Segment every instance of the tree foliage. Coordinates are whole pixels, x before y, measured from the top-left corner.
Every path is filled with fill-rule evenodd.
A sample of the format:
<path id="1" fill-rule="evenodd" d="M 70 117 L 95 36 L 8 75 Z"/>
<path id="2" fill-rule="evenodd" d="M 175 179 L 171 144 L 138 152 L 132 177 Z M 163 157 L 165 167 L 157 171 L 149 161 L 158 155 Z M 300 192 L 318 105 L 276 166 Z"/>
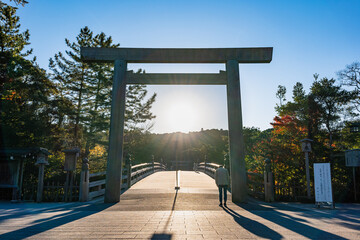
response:
<path id="1" fill-rule="evenodd" d="M 276 96 L 279 100 L 280 106 L 279 104 L 280 108 L 286 100 L 286 87 L 281 85 L 279 85 L 278 88 L 276 95 Z"/>
<path id="2" fill-rule="evenodd" d="M 300 147 L 300 140 L 307 138 L 314 140 L 312 144 L 312 151 L 310 154 L 310 172 L 312 175 L 313 169 L 312 170 L 313 163 L 320 162 L 330 162 L 332 167 L 333 181 L 336 199 L 344 199 L 350 196 L 349 192 L 340 191 L 340 189 L 348 189 L 351 182 L 349 171 L 344 165 L 345 161 L 344 156 L 342 152 L 347 149 L 351 149 L 359 145 L 359 138 L 350 133 L 346 123 L 349 117 L 354 117 L 350 103 L 355 97 L 354 92 L 344 89 L 337 85 L 335 79 L 319 78 L 319 74 L 314 74 L 314 81 L 308 93 L 305 92 L 302 84 L 298 82 L 294 86 L 292 100 L 280 105 L 275 108 L 278 114 L 272 123 L 273 129 L 269 131 L 265 138 L 259 138 L 253 152 L 247 161 L 250 170 L 262 172 L 263 166 L 263 161 L 266 157 L 272 160 L 273 170 L 276 184 L 278 188 L 285 187 L 294 194 L 294 186 L 300 186 L 300 189 L 306 189 L 304 155 Z M 354 139 L 351 142 L 344 139 L 345 136 Z M 280 89 L 280 87 L 276 95 L 278 98 Z"/>
<path id="3" fill-rule="evenodd" d="M 50 67 L 53 72 L 52 77 L 53 81 L 58 85 L 61 90 L 61 99 L 66 100 L 71 103 L 66 111 L 66 115 L 59 124 L 66 124 L 71 131 L 63 145 L 68 147 L 79 146 L 83 148 L 85 156 L 89 155 L 91 149 L 98 145 L 107 146 L 107 139 L 110 115 L 112 88 L 113 64 L 105 63 L 93 63 L 89 64 L 81 61 L 80 50 L 81 47 L 99 47 L 114 48 L 119 46 L 119 44 L 114 44 L 111 37 L 107 37 L 104 33 L 95 34 L 87 27 L 83 27 L 76 39 L 75 43 L 65 38 L 65 42 L 69 49 L 65 53 L 59 52 L 50 61 Z M 138 129 L 145 130 L 138 125 L 142 124 L 155 117 L 150 111 L 156 97 L 156 94 L 147 99 L 147 91 L 144 85 L 132 85 L 127 86 L 126 97 L 126 102 L 125 125 L 128 131 Z"/>
<path id="4" fill-rule="evenodd" d="M 20 32 L 20 27 L 19 18 L 16 14 L 16 8 L 5 5 L 1 7 L 0 44 L 0 63 L 1 67 L 0 78 L 0 101 L 1 115 L 0 119 L 1 129 L 1 146 L 32 146 L 42 144 L 49 144 L 51 119 L 51 106 L 52 102 L 51 95 L 56 91 L 55 87 L 47 77 L 45 71 L 36 65 L 35 59 L 29 60 L 26 58 L 31 54 L 32 50 L 25 50 L 25 47 L 30 44 L 29 39 L 29 31 Z"/>
<path id="5" fill-rule="evenodd" d="M 113 71 L 113 64 L 107 64 L 98 63 L 88 64 L 81 61 L 80 56 L 80 47 L 118 47 L 111 38 L 103 33 L 95 34 L 87 27 L 82 28 L 74 42 L 64 39 L 68 48 L 64 53 L 60 52 L 50 59 L 49 67 L 52 72 L 48 73 L 37 65 L 35 56 L 31 60 L 30 35 L 28 30 L 20 31 L 20 18 L 16 15 L 17 7 L 13 7 L 8 4 L 1 4 L 0 27 L 0 144 L 2 148 L 26 147 L 39 146 L 47 148 L 54 154 L 50 159 L 52 165 L 47 170 L 52 173 L 62 174 L 62 162 L 58 161 L 63 157 L 62 150 L 76 146 L 81 147 L 82 157 L 90 157 L 94 166 L 103 167 L 106 160 L 106 151 L 108 143 Z M 156 94 L 149 97 L 145 85 L 129 86 L 127 90 L 126 115 L 128 130 L 138 130 L 142 132 L 149 130 L 151 125 L 149 121 L 155 117 L 151 112 L 151 108 L 156 98 Z M 27 1 L 15 1 L 16 5 L 25 5 Z M 37 172 L 33 172 L 29 178 L 33 179 Z"/>
<path id="6" fill-rule="evenodd" d="M 352 89 L 354 96 L 353 100 L 352 98 L 352 102 L 359 113 L 360 109 L 360 62 L 355 62 L 351 64 L 346 66 L 346 68 L 342 70 L 337 73 L 342 85 L 345 86 L 349 87 Z"/>

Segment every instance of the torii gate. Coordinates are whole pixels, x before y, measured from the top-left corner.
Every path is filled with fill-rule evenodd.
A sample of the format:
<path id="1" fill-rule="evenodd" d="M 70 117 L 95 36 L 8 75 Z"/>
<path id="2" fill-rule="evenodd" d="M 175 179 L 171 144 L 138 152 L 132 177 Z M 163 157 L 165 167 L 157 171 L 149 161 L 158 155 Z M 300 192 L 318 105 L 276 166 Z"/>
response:
<path id="1" fill-rule="evenodd" d="M 267 48 L 223 48 L 201 49 L 182 49 L 142 48 L 81 48 L 81 56 L 83 61 L 88 62 L 114 62 L 114 73 L 111 114 L 109 144 L 107 168 L 105 198 L 105 202 L 110 203 L 120 202 L 121 181 L 122 177 L 123 145 L 124 124 L 125 112 L 125 98 L 126 84 L 189 84 L 212 85 L 227 85 L 227 91 L 228 123 L 229 131 L 229 150 L 231 179 L 232 199 L 233 202 L 245 202 L 247 197 L 247 191 L 243 131 L 240 89 L 239 63 L 271 63 L 272 57 L 273 47 Z M 127 63 L 226 63 L 226 72 L 221 72 L 217 74 L 137 74 L 127 70 Z"/>

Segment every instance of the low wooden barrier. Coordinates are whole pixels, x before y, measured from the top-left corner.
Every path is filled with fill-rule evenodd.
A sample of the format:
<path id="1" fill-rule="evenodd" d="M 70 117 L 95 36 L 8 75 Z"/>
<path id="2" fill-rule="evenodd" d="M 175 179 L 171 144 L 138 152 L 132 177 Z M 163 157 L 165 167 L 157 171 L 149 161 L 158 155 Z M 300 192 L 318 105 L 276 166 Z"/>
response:
<path id="1" fill-rule="evenodd" d="M 65 201 L 65 188 L 64 183 L 52 181 L 53 182 L 46 182 L 44 183 L 43 194 L 43 201 L 46 202 L 52 202 Z M 74 182 L 71 189 L 70 188 L 67 190 L 72 191 L 72 198 L 68 197 L 68 201 L 77 201 L 77 197 L 76 197 L 79 193 L 79 186 L 77 181 L 74 181 Z M 26 201 L 25 195 L 24 193 L 24 198 Z"/>
<path id="2" fill-rule="evenodd" d="M 101 196 L 105 194 L 105 184 L 106 178 L 105 180 L 106 175 L 106 171 L 102 172 L 101 172 L 89 174 L 89 185 L 87 189 L 88 191 L 87 197 L 88 196 L 86 200 L 91 200 L 97 197 Z M 86 189 L 83 190 L 86 191 Z M 93 179 L 95 178 L 96 180 Z"/>
<path id="3" fill-rule="evenodd" d="M 144 178 L 156 172 L 166 170 L 165 165 L 157 162 L 152 162 L 150 163 L 144 163 L 132 166 L 131 165 L 124 169 L 122 176 L 121 189 L 124 190 L 131 187 L 134 184 Z M 99 197 L 105 194 L 106 171 L 104 172 L 93 173 L 89 174 L 89 182 L 88 187 L 84 187 L 82 191 L 87 191 L 85 192 L 81 192 L 79 196 L 83 196 L 79 201 L 88 201 L 92 200 L 97 197 Z M 129 177 L 130 174 L 130 179 Z"/>
<path id="4" fill-rule="evenodd" d="M 198 164 L 197 170 L 202 171 L 210 176 L 210 177 L 215 178 L 215 173 L 216 169 L 220 167 L 221 165 L 213 163 L 202 162 Z"/>
<path id="5" fill-rule="evenodd" d="M 247 172 L 247 180 L 249 195 L 263 199 L 265 198 L 264 179 L 264 178 L 263 174 L 251 172 Z M 194 170 L 202 171 L 206 174 L 215 179 L 215 175 L 216 169 L 220 167 L 221 165 L 213 163 L 202 162 L 197 165 L 197 169 Z M 229 190 L 231 191 L 231 186 L 230 185 Z"/>

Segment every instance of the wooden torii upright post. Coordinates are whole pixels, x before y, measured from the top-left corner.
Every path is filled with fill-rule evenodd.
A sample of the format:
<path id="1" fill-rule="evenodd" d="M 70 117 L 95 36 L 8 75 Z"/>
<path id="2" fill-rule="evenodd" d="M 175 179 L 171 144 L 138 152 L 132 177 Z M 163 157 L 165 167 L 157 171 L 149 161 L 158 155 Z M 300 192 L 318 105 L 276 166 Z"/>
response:
<path id="1" fill-rule="evenodd" d="M 201 85 L 227 85 L 227 90 L 229 137 L 229 149 L 232 197 L 232 202 L 245 202 L 247 198 L 247 191 L 243 131 L 242 118 L 240 88 L 239 63 L 271 63 L 273 48 L 269 47 L 267 48 L 223 48 L 201 49 L 187 49 L 173 48 L 169 49 L 155 48 L 81 48 L 81 56 L 83 61 L 88 62 L 114 62 L 114 73 L 109 142 L 105 197 L 105 202 L 111 203 L 120 202 L 121 181 L 122 177 L 123 145 L 124 124 L 125 112 L 125 98 L 126 84 L 194 84 Z M 137 74 L 127 71 L 127 63 L 226 63 L 226 72 L 221 72 L 218 74 Z"/>

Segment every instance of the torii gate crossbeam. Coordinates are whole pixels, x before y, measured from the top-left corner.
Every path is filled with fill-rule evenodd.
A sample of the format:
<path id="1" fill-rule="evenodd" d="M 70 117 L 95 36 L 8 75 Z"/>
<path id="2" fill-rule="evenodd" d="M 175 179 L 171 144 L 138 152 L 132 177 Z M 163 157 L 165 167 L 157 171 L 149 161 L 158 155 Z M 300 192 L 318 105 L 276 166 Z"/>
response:
<path id="1" fill-rule="evenodd" d="M 114 62 L 114 74 L 110 129 L 105 196 L 105 202 L 113 203 L 120 201 L 120 195 L 122 174 L 123 144 L 126 84 L 222 84 L 227 86 L 227 104 L 228 110 L 229 144 L 232 198 L 232 202 L 245 202 L 247 198 L 247 193 L 245 160 L 241 103 L 240 88 L 239 63 L 271 63 L 273 48 L 268 48 L 223 48 L 201 49 L 177 49 L 143 48 L 81 48 L 81 56 L 83 61 L 88 62 Z M 127 72 L 127 63 L 226 63 L 226 73 L 222 72 L 218 74 L 136 74 L 131 72 Z"/>

